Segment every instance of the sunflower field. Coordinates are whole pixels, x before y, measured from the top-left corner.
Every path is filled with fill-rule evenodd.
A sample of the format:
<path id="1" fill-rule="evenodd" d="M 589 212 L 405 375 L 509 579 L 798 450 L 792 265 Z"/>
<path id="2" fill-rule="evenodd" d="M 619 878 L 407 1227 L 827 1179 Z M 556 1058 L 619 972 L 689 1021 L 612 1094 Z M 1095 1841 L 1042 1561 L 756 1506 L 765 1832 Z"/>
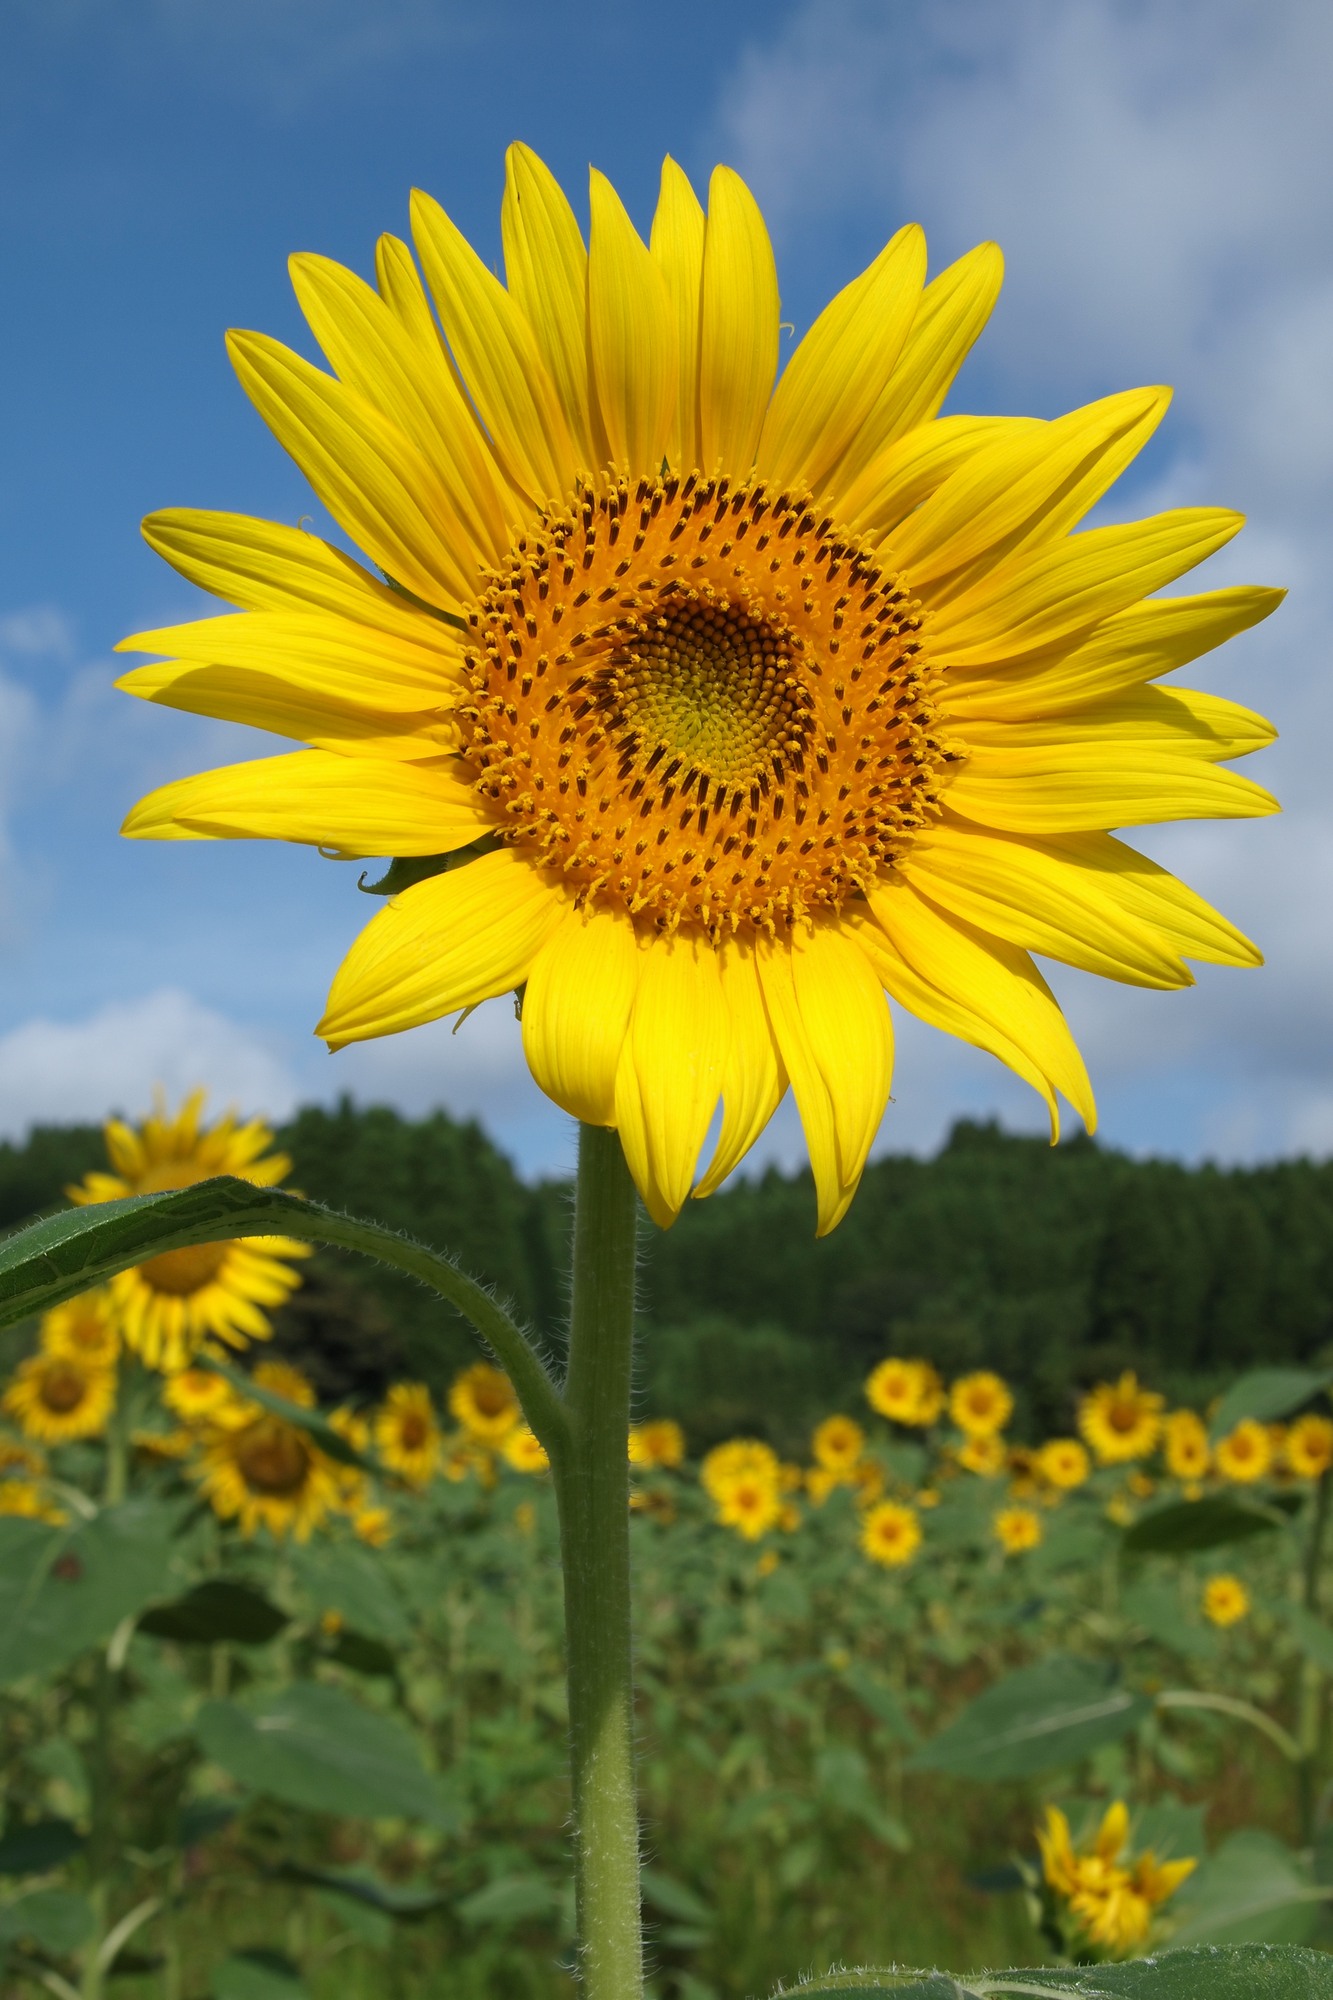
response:
<path id="1" fill-rule="evenodd" d="M 1060 1433 L 1017 1438 L 1011 1385 L 984 1367 L 945 1380 L 927 1360 L 889 1353 L 870 1371 L 857 1406 L 821 1415 L 798 1458 L 745 1435 L 697 1451 L 678 1421 L 645 1415 L 627 1434 L 651 1991 L 667 2000 L 748 1995 L 797 1970 L 899 1956 L 1112 1964 L 1162 1944 L 1320 1943 L 1333 1887 L 1327 1699 L 1333 1635 L 1319 1604 L 1333 1466 L 1332 1375 L 1296 1366 L 1250 1371 L 1204 1409 L 1175 1405 L 1130 1371 L 1086 1390 Z M 322 1408 L 307 1373 L 264 1352 L 270 1312 L 301 1285 L 303 1243 L 274 1236 L 165 1252 L 41 1315 L 0 1397 L 0 1656 L 6 1813 L 0 1844 L 0 1933 L 9 1991 L 273 2000 L 355 1991 L 550 1997 L 573 1992 L 560 1570 L 549 1464 L 503 1371 L 481 1359 L 457 1371 L 444 1397 L 403 1379 L 370 1403 Z M 109 1165 L 69 1189 L 82 1207 L 233 1171 L 268 1186 L 289 1169 L 261 1123 L 205 1125 L 197 1101 L 106 1132 Z"/>

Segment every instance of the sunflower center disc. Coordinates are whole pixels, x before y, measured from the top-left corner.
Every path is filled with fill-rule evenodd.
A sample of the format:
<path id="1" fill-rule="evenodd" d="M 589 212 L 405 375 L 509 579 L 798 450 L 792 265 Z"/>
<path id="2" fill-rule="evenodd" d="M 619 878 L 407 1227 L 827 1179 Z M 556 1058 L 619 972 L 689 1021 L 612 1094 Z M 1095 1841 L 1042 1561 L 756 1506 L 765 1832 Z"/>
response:
<path id="1" fill-rule="evenodd" d="M 466 659 L 474 698 L 460 713 L 467 756 L 509 839 L 560 872 L 579 900 L 616 904 L 670 932 L 684 921 L 716 933 L 760 926 L 770 932 L 869 887 L 935 813 L 952 754 L 939 735 L 919 609 L 900 580 L 798 497 L 697 476 L 584 487 L 566 512 L 548 511 L 519 542 L 470 617 L 474 638 Z"/>
<path id="2" fill-rule="evenodd" d="M 236 1461 L 245 1480 L 252 1490 L 275 1495 L 289 1495 L 299 1492 L 304 1484 L 310 1460 L 309 1450 L 298 1432 L 279 1421 L 263 1419 L 249 1429 L 236 1448 Z"/>
<path id="3" fill-rule="evenodd" d="M 192 1246 L 165 1253 L 142 1264 L 139 1268 L 141 1277 L 154 1291 L 184 1298 L 200 1291 L 217 1276 L 230 1246 L 226 1241 Z"/>
<path id="4" fill-rule="evenodd" d="M 78 1370 L 71 1368 L 56 1368 L 48 1371 L 42 1383 L 41 1398 L 46 1407 L 54 1413 L 64 1415 L 78 1408 L 84 1399 L 87 1387 L 85 1379 Z"/>

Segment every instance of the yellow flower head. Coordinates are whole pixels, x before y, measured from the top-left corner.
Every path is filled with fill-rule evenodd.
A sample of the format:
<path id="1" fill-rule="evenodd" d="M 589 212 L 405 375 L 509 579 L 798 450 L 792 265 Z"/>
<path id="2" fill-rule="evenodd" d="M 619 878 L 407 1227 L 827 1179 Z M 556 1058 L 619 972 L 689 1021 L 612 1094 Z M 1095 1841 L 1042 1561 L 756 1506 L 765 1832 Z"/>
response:
<path id="1" fill-rule="evenodd" d="M 864 1385 L 867 1399 L 878 1413 L 900 1424 L 913 1427 L 927 1427 L 935 1421 L 943 1407 L 944 1393 L 938 1374 L 930 1364 L 921 1360 L 890 1357 L 878 1364 Z"/>
<path id="2" fill-rule="evenodd" d="M 952 1422 L 968 1436 L 989 1437 L 1003 1430 L 1013 1410 L 1013 1396 L 1001 1377 L 989 1371 L 979 1371 L 957 1378 L 949 1392 L 949 1412 Z"/>
<path id="3" fill-rule="evenodd" d="M 645 1468 L 676 1468 L 682 1464 L 685 1454 L 685 1438 L 681 1426 L 673 1419 L 657 1419 L 631 1428 L 628 1440 L 629 1463 Z"/>
<path id="4" fill-rule="evenodd" d="M 2 1399 L 2 1409 L 18 1423 L 25 1435 L 43 1444 L 60 1444 L 101 1435 L 116 1403 L 116 1373 L 114 1365 L 88 1362 L 68 1353 L 40 1352 L 21 1362 Z"/>
<path id="5" fill-rule="evenodd" d="M 1009 1465 L 1009 1455 L 1001 1437 L 992 1435 L 969 1437 L 956 1451 L 954 1455 L 958 1464 L 973 1474 L 984 1477 L 996 1477 Z"/>
<path id="6" fill-rule="evenodd" d="M 494 1457 L 488 1448 L 478 1443 L 466 1432 L 459 1432 L 442 1441 L 439 1468 L 443 1475 L 450 1483 L 459 1484 L 474 1475 L 485 1488 L 490 1489 L 496 1482 Z"/>
<path id="7" fill-rule="evenodd" d="M 701 1482 L 712 1499 L 719 1500 L 724 1489 L 738 1476 L 755 1476 L 770 1484 L 776 1494 L 781 1491 L 781 1463 L 772 1448 L 762 1441 L 750 1439 L 733 1439 L 713 1448 L 705 1457 L 700 1468 Z"/>
<path id="8" fill-rule="evenodd" d="M 110 1280 L 114 1310 L 126 1343 L 149 1365 L 171 1371 L 182 1369 L 210 1337 L 237 1349 L 272 1334 L 267 1312 L 282 1304 L 299 1282 L 291 1261 L 309 1255 L 309 1246 L 287 1237 L 255 1237 L 189 1247 L 165 1253 Z M 111 1172 L 94 1172 L 66 1192 L 80 1206 L 183 1187 L 217 1175 L 232 1175 L 262 1186 L 275 1186 L 291 1169 L 287 1156 L 268 1153 L 273 1133 L 257 1119 L 241 1126 L 230 1114 L 208 1128 L 200 1124 L 204 1092 L 190 1095 L 173 1119 L 162 1104 L 136 1128 L 113 1118 L 104 1127 Z"/>
<path id="9" fill-rule="evenodd" d="M 487 1445 L 498 1445 L 521 1420 L 521 1411 L 513 1388 L 504 1372 L 487 1363 L 476 1363 L 460 1373 L 450 1385 L 448 1407 L 453 1418 L 478 1441 Z"/>
<path id="10" fill-rule="evenodd" d="M 1081 1400 L 1078 1413 L 1079 1430 L 1101 1464 L 1121 1463 L 1146 1456 L 1154 1449 L 1162 1428 L 1161 1412 L 1165 1399 L 1159 1394 L 1141 1388 L 1133 1371 L 1126 1371 L 1115 1384 L 1100 1383 Z"/>
<path id="11" fill-rule="evenodd" d="M 1187 1484 L 1193 1484 L 1204 1477 L 1211 1465 L 1212 1454 L 1206 1427 L 1196 1412 L 1181 1408 L 1167 1416 L 1163 1426 L 1163 1448 L 1167 1469 L 1173 1478 Z"/>
<path id="12" fill-rule="evenodd" d="M 993 1518 L 993 1530 L 997 1540 L 1006 1553 L 1011 1554 L 1027 1551 L 1039 1545 L 1043 1535 L 1042 1518 L 1029 1507 L 1012 1506 L 997 1511 Z"/>
<path id="13" fill-rule="evenodd" d="M 168 1374 L 164 1379 L 161 1392 L 162 1402 L 171 1413 L 187 1424 L 240 1424 L 253 1414 L 253 1406 L 239 1397 L 228 1382 L 214 1370 L 206 1367 L 187 1367 Z"/>
<path id="14" fill-rule="evenodd" d="M 1249 1592 L 1239 1578 L 1231 1574 L 1220 1574 L 1207 1579 L 1202 1595 L 1202 1610 L 1209 1621 L 1219 1627 L 1225 1628 L 1245 1618 L 1250 1611 L 1251 1603 Z"/>
<path id="15" fill-rule="evenodd" d="M 921 1544 L 922 1534 L 919 1518 L 914 1508 L 894 1501 L 883 1500 L 868 1508 L 862 1516 L 860 1538 L 861 1551 L 873 1562 L 886 1567 L 900 1567 L 910 1562 Z"/>
<path id="16" fill-rule="evenodd" d="M 1049 1440 L 1035 1453 L 1035 1469 L 1040 1479 L 1049 1486 L 1060 1491 L 1072 1490 L 1085 1482 L 1090 1475 L 1090 1463 L 1087 1451 L 1077 1439 L 1060 1437 Z"/>
<path id="17" fill-rule="evenodd" d="M 262 1411 L 238 1428 L 213 1427 L 207 1434 L 200 1463 L 194 1474 L 218 1517 L 237 1520 L 242 1533 L 249 1538 L 263 1525 L 276 1537 L 304 1541 L 341 1499 L 337 1467 L 320 1452 L 307 1432 L 275 1415 Z"/>
<path id="18" fill-rule="evenodd" d="M 1333 1421 L 1321 1415 L 1311 1413 L 1295 1419 L 1288 1427 L 1284 1443 L 1284 1458 L 1287 1469 L 1298 1478 L 1317 1479 L 1333 1465 Z"/>
<path id="19" fill-rule="evenodd" d="M 112 1366 L 117 1361 L 120 1349 L 120 1337 L 109 1292 L 100 1288 L 81 1295 L 46 1313 L 41 1320 L 39 1337 L 42 1349 L 49 1354 L 66 1354 L 93 1365 Z"/>
<path id="20" fill-rule="evenodd" d="M 35 1481 L 13 1478 L 0 1478 L 0 1516 L 17 1517 L 35 1519 L 58 1525 L 66 1521 L 67 1515 L 47 1497 L 42 1488 Z"/>
<path id="21" fill-rule="evenodd" d="M 546 1471 L 550 1466 L 547 1452 L 527 1423 L 521 1423 L 508 1433 L 501 1446 L 501 1454 L 511 1469 L 524 1474 L 538 1474 Z"/>
<path id="22" fill-rule="evenodd" d="M 424 1487 L 439 1467 L 442 1447 L 441 1435 L 428 1388 L 418 1383 L 403 1382 L 392 1385 L 373 1421 L 375 1447 L 381 1464 L 413 1486 Z"/>
<path id="23" fill-rule="evenodd" d="M 784 1505 L 774 1481 L 758 1470 L 735 1472 L 725 1479 L 716 1495 L 716 1519 L 722 1525 L 733 1528 L 746 1539 L 756 1540 L 782 1522 Z"/>
<path id="24" fill-rule="evenodd" d="M 1065 1814 L 1048 1805 L 1045 1824 L 1036 1830 L 1046 1884 L 1067 1906 L 1075 1928 L 1113 1956 L 1130 1951 L 1148 1935 L 1156 1908 L 1169 1898 L 1197 1865 L 1193 1858 L 1161 1863 L 1150 1849 L 1131 1860 L 1125 1853 L 1129 1836 L 1128 1812 L 1123 1802 L 1115 1802 L 1107 1811 L 1092 1841 L 1076 1849 Z"/>
<path id="25" fill-rule="evenodd" d="M 252 1379 L 259 1387 L 302 1408 L 314 1409 L 318 1400 L 313 1384 L 301 1370 L 283 1361 L 270 1359 L 259 1363 L 252 1372 Z"/>
<path id="26" fill-rule="evenodd" d="M 1267 1427 L 1252 1419 L 1244 1419 L 1226 1436 L 1218 1441 L 1215 1450 L 1216 1471 L 1225 1479 L 1235 1483 L 1252 1483 L 1264 1477 L 1269 1470 L 1273 1459 L 1273 1446 Z"/>
<path id="27" fill-rule="evenodd" d="M 378 1549 L 385 1547 L 392 1539 L 394 1530 L 392 1516 L 389 1509 L 381 1505 L 361 1507 L 352 1517 L 352 1529 L 357 1538 L 371 1548 Z"/>
<path id="28" fill-rule="evenodd" d="M 1251 965 L 1255 949 L 1189 891 L 1104 830 L 1151 820 L 1269 813 L 1271 797 L 1223 765 L 1272 739 L 1263 720 L 1227 701 L 1149 684 L 1273 610 L 1278 592 L 1235 588 L 1189 599 L 1153 595 L 1232 538 L 1241 517 L 1205 507 L 1073 532 L 1156 429 L 1169 398 L 1153 386 L 1112 396 L 1050 422 L 937 414 L 999 291 L 1000 252 L 984 244 L 925 286 L 925 238 L 909 226 L 821 313 L 779 371 L 781 308 L 773 251 L 756 201 L 730 168 L 713 173 L 706 210 L 670 159 L 647 243 L 595 171 L 587 249 L 567 197 L 533 152 L 508 153 L 502 281 L 428 195 L 412 197 L 414 249 L 382 236 L 373 286 L 321 256 L 291 260 L 298 298 L 332 373 L 256 332 L 232 333 L 230 354 L 246 391 L 367 565 L 299 529 L 178 509 L 145 524 L 152 547 L 240 612 L 124 642 L 161 658 L 121 682 L 143 698 L 262 726 L 307 748 L 167 785 L 129 814 L 132 838 L 281 838 L 345 856 L 459 856 L 462 864 L 405 887 L 369 925 L 336 975 L 320 1031 L 333 1047 L 410 1028 L 523 986 L 523 1049 L 538 1084 L 576 1118 L 617 1129 L 648 1209 L 661 1225 L 727 1178 L 791 1086 L 808 1138 L 823 1234 L 846 1212 L 889 1097 L 893 1046 L 886 998 L 1000 1056 L 1040 1089 L 1056 1121 L 1058 1092 L 1093 1123 L 1087 1072 L 1030 949 L 1139 985 L 1186 985 L 1181 955 Z M 696 1183 L 700 1151 L 721 1106 L 717 1151 Z"/>
<path id="29" fill-rule="evenodd" d="M 822 1421 L 815 1429 L 812 1439 L 812 1454 L 817 1465 L 835 1475 L 850 1476 L 858 1465 L 865 1440 L 864 1430 L 854 1419 L 844 1415 L 833 1415 Z"/>

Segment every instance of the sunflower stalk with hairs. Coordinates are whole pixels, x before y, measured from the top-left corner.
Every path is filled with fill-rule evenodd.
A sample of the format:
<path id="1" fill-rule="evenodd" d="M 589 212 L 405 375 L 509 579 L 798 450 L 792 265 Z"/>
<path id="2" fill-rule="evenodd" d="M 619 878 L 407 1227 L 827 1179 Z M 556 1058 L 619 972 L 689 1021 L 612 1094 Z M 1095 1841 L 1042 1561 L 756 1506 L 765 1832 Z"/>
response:
<path id="1" fill-rule="evenodd" d="M 124 831 L 149 839 L 281 838 L 348 861 L 392 857 L 387 898 L 338 969 L 319 1030 L 334 1050 L 520 994 L 523 1053 L 539 1086 L 581 1123 L 569 1346 L 560 1387 L 511 1321 L 447 1262 L 354 1222 L 311 1216 L 307 1233 L 386 1256 L 463 1305 L 505 1366 L 555 1478 L 564 1558 L 582 1982 L 592 2000 L 627 2000 L 642 1990 L 633 1760 L 627 1469 L 637 1194 L 659 1228 L 737 1169 L 790 1088 L 806 1134 L 822 1235 L 846 1214 L 889 1099 L 894 1051 L 889 1001 L 995 1055 L 1039 1090 L 1056 1133 L 1062 1096 L 1091 1130 L 1096 1114 L 1085 1066 L 1032 952 L 1136 985 L 1190 985 L 1186 960 L 1252 966 L 1257 949 L 1198 896 L 1109 830 L 1168 818 L 1262 816 L 1275 802 L 1227 763 L 1272 740 L 1269 724 L 1236 704 L 1157 682 L 1273 610 L 1280 592 L 1239 586 L 1192 596 L 1154 596 L 1231 539 L 1241 517 L 1208 507 L 1074 532 L 1161 422 L 1169 397 L 1158 387 L 1116 394 L 1053 421 L 938 413 L 1000 289 L 1001 254 L 984 244 L 926 284 L 923 234 L 909 226 L 821 314 L 781 370 L 778 277 L 761 213 L 740 178 L 719 167 L 705 208 L 670 159 L 646 243 L 603 176 L 592 174 L 590 240 L 542 162 L 518 145 L 507 156 L 501 281 L 429 196 L 412 197 L 413 244 L 381 237 L 373 285 L 318 255 L 292 259 L 294 288 L 331 373 L 257 332 L 231 335 L 231 359 L 257 408 L 369 567 L 315 533 L 234 515 L 175 510 L 150 517 L 146 538 L 181 574 L 237 609 L 124 642 L 157 658 L 120 683 L 148 701 L 269 729 L 303 748 L 167 784 L 134 807 Z M 905 1422 L 934 1414 L 925 1375 Z"/>

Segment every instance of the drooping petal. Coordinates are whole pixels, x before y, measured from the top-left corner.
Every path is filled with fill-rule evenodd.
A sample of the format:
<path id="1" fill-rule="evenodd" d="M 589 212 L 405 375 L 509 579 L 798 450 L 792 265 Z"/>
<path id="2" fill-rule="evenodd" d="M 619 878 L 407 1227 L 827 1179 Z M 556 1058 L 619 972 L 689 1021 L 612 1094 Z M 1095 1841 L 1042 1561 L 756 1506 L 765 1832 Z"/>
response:
<path id="1" fill-rule="evenodd" d="M 480 415 L 498 459 L 529 499 L 541 505 L 567 493 L 580 466 L 570 430 L 527 318 L 497 278 L 490 272 L 437 202 L 418 190 L 412 196 L 412 233 L 447 338 L 468 391 Z"/>
<path id="2" fill-rule="evenodd" d="M 564 890 L 513 850 L 505 847 L 414 885 L 395 897 L 361 932 L 335 976 L 323 1018 L 315 1031 L 333 1047 L 404 1030 L 468 1008 L 521 986 L 547 937 L 570 909 Z"/>
<path id="3" fill-rule="evenodd" d="M 230 357 L 247 394 L 339 524 L 394 580 L 431 604 L 458 615 L 475 593 L 478 582 L 476 563 L 440 482 L 416 447 L 368 402 L 275 341 L 258 334 L 233 331 L 227 338 Z"/>
<path id="4" fill-rule="evenodd" d="M 728 938 L 718 947 L 718 966 L 732 1030 L 722 1084 L 723 1114 L 716 1148 L 708 1169 L 693 1192 L 699 1199 L 715 1191 L 743 1159 L 771 1119 L 787 1089 L 788 1078 L 777 1049 L 762 994 L 753 946 L 748 940 Z"/>
<path id="5" fill-rule="evenodd" d="M 668 294 L 655 261 L 640 239 L 611 183 L 594 170 L 590 178 L 591 224 L 588 270 L 588 319 L 590 347 L 600 415 L 613 462 L 632 478 L 656 474 L 667 451 L 678 386 L 675 323 Z"/>
<path id="6" fill-rule="evenodd" d="M 668 442 L 668 462 L 676 472 L 686 472 L 700 466 L 699 403 L 701 312 L 705 231 L 704 212 L 684 171 L 669 155 L 663 162 L 659 198 L 651 229 L 650 252 L 662 276 L 670 302 L 676 331 L 678 390 Z"/>
<path id="7" fill-rule="evenodd" d="M 940 408 L 966 356 L 986 324 L 999 293 L 1003 275 L 1003 259 L 998 245 L 989 242 L 978 245 L 926 286 L 896 366 L 862 426 L 831 474 L 839 490 L 858 476 L 887 445 L 932 418 Z"/>
<path id="8" fill-rule="evenodd" d="M 700 467 L 707 475 L 722 470 L 737 478 L 745 476 L 754 459 L 777 368 L 780 312 L 776 267 L 764 220 L 747 186 L 730 168 L 718 167 L 711 177 L 703 259 L 700 362 Z"/>
<path id="9" fill-rule="evenodd" d="M 617 912 L 571 912 L 536 955 L 525 988 L 522 1013 L 523 1045 L 528 1064 L 541 1089 L 572 1116 L 592 1125 L 611 1126 L 615 1123 L 616 1072 L 626 1040 L 641 958 L 631 921 Z"/>
<path id="10" fill-rule="evenodd" d="M 1184 753 L 1151 748 L 1139 741 L 1117 744 L 1084 743 L 1013 750 L 979 746 L 970 752 L 945 794 L 952 813 L 1011 833 L 1054 834 L 1189 818 L 1244 818 L 1266 816 L 1280 809 L 1271 794 L 1247 778 Z"/>
<path id="11" fill-rule="evenodd" d="M 590 365 L 587 332 L 587 252 L 572 208 L 550 169 L 529 147 L 515 142 L 508 148 L 501 226 L 508 291 L 530 324 L 584 468 L 591 471 L 604 455 L 596 446 L 589 404 Z"/>
<path id="12" fill-rule="evenodd" d="M 654 934 L 641 945 L 639 978 L 630 1025 L 617 1072 L 615 1098 L 616 1120 L 628 1164 L 650 1215 L 662 1228 L 670 1225 L 690 1193 L 699 1154 L 719 1100 L 731 1029 L 715 953 L 708 939 L 681 931 L 669 938 Z"/>
<path id="13" fill-rule="evenodd" d="M 1107 618 L 1082 639 L 1020 662 L 951 670 L 940 698 L 946 715 L 1031 721 L 1110 696 L 1172 672 L 1270 615 L 1284 599 L 1285 591 L 1259 587 L 1235 587 L 1195 596 L 1147 599 Z"/>
<path id="14" fill-rule="evenodd" d="M 925 237 L 917 225 L 909 225 L 896 234 L 870 266 L 830 302 L 802 340 L 782 374 L 766 416 L 756 464 L 760 475 L 778 484 L 808 487 L 818 495 L 869 415 L 894 368 L 919 305 L 926 264 Z"/>
<path id="15" fill-rule="evenodd" d="M 142 632 L 119 641 L 115 651 L 169 654 L 173 659 L 274 674 L 293 685 L 382 713 L 453 705 L 465 689 L 461 648 L 452 628 L 418 615 L 410 637 L 382 632 L 310 609 L 298 612 L 253 612 L 218 616 L 181 625 Z"/>
<path id="16" fill-rule="evenodd" d="M 479 810 L 474 785 L 451 771 L 402 762 L 376 762 L 365 756 L 346 757 L 318 749 L 224 767 L 172 783 L 149 794 L 129 814 L 121 831 L 130 838 L 269 838 L 320 846 L 350 857 L 439 854 L 470 844 L 491 827 Z"/>

